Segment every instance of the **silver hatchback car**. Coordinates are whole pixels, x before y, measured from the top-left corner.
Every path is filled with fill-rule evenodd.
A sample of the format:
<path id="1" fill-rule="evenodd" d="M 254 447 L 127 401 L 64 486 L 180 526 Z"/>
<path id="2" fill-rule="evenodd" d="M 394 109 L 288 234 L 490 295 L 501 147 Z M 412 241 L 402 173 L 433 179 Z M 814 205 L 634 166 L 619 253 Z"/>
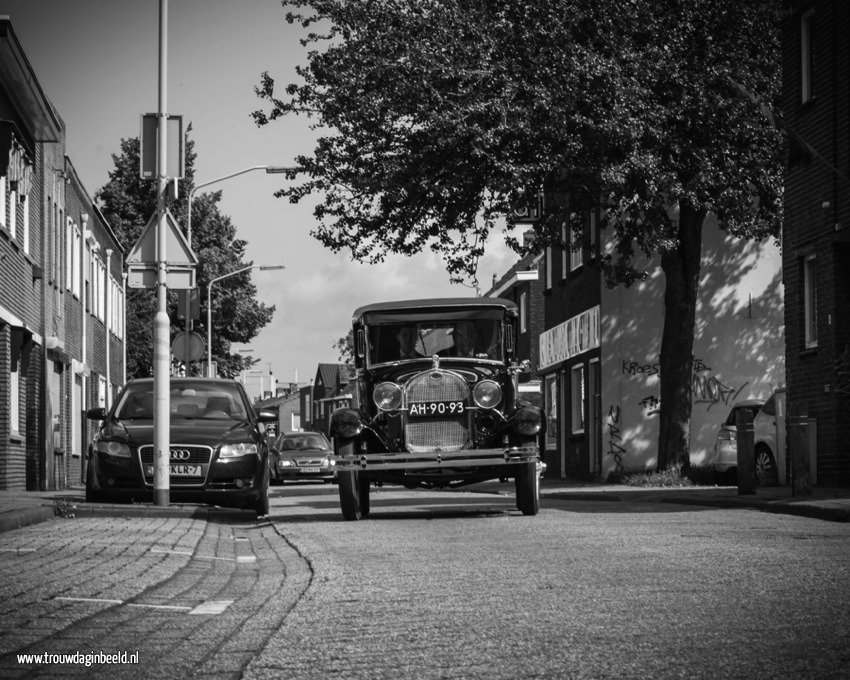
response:
<path id="1" fill-rule="evenodd" d="M 739 402 L 734 405 L 725 421 L 721 424 L 713 454 L 713 467 L 717 477 L 731 479 L 737 472 L 737 440 L 736 417 L 737 412 L 744 409 L 750 411 L 753 419 L 757 482 L 765 486 L 776 485 L 778 481 L 777 458 L 776 393 L 767 400 L 747 400 Z"/>

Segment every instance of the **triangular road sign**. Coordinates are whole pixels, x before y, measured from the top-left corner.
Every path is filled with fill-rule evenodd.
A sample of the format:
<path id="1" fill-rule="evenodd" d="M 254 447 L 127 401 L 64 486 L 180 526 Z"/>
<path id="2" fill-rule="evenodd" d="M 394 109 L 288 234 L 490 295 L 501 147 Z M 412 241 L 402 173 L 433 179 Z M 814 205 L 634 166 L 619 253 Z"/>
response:
<path id="1" fill-rule="evenodd" d="M 170 265 L 197 265 L 198 259 L 192 250 L 187 240 L 170 211 L 166 209 L 166 263 Z M 157 234 L 158 218 L 155 212 L 149 220 L 137 241 L 126 258 L 128 264 L 137 263 L 155 266 L 157 259 L 157 245 L 156 240 Z"/>

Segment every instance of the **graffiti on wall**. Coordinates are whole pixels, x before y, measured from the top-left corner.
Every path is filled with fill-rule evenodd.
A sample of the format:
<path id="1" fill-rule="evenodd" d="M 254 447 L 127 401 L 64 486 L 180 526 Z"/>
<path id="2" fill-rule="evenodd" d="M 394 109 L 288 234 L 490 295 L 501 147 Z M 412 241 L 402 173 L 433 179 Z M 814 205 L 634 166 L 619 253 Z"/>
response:
<path id="1" fill-rule="evenodd" d="M 740 387 L 735 388 L 724 383 L 713 374 L 711 367 L 707 365 L 705 361 L 696 357 L 692 357 L 692 368 L 691 391 L 693 404 L 705 404 L 707 411 L 719 404 L 730 406 L 749 383 L 749 381 L 744 382 Z M 660 375 L 660 364 L 641 363 L 637 361 L 622 360 L 622 374 L 629 375 L 656 376 Z M 648 395 L 637 403 L 644 409 L 644 416 L 658 415 L 660 409 L 660 399 L 654 395 Z"/>
<path id="2" fill-rule="evenodd" d="M 620 443 L 622 440 L 621 429 L 619 425 L 621 412 L 620 407 L 612 404 L 609 409 L 609 413 L 606 422 L 606 427 L 608 442 L 608 449 L 607 453 L 613 457 L 616 472 L 617 471 L 624 471 L 623 459 L 622 456 L 626 454 L 626 450 Z"/>

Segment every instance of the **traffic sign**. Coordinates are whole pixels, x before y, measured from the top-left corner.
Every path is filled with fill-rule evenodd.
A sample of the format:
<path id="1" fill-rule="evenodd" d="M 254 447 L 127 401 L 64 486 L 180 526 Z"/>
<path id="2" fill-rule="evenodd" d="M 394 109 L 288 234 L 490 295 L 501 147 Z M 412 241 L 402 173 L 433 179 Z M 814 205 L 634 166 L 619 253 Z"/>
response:
<path id="1" fill-rule="evenodd" d="M 198 259 L 172 214 L 166 209 L 165 213 L 166 225 L 166 242 L 167 264 L 180 266 L 197 265 Z M 158 218 L 155 212 L 149 220 L 127 257 L 125 261 L 129 264 L 140 264 L 155 268 L 157 260 L 157 234 Z"/>
<path id="2" fill-rule="evenodd" d="M 165 172 L 168 179 L 178 178 L 183 180 L 185 164 L 184 155 L 183 115 L 166 115 L 166 155 Z M 155 179 L 157 174 L 158 132 L 158 114 L 154 113 L 142 114 L 140 140 L 140 178 L 145 179 Z"/>
<path id="3" fill-rule="evenodd" d="M 198 361 L 203 357 L 205 350 L 205 342 L 199 334 L 192 332 L 183 332 L 174 337 L 171 349 L 173 356 L 179 361 L 189 362 Z"/>

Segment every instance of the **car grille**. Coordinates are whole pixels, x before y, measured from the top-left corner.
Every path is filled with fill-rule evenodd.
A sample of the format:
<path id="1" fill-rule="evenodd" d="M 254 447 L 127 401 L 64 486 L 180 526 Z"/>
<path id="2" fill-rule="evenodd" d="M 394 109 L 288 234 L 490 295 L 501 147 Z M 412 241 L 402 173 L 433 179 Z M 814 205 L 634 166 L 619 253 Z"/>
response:
<path id="1" fill-rule="evenodd" d="M 172 444 L 170 448 L 170 464 L 200 465 L 202 473 L 200 476 L 171 475 L 171 484 L 196 484 L 204 482 L 213 453 L 213 449 L 207 446 Z M 151 444 L 139 447 L 140 460 L 146 482 L 153 483 L 153 475 L 147 475 L 148 466 L 154 466 L 154 448 Z"/>
<path id="2" fill-rule="evenodd" d="M 405 437 L 407 449 L 412 452 L 455 451 L 465 448 L 469 441 L 469 417 L 467 413 L 457 415 L 444 415 L 433 417 L 424 417 L 406 418 Z M 404 404 L 426 402 L 448 402 L 462 400 L 465 404 L 469 405 L 469 389 L 463 378 L 451 372 L 432 369 L 416 375 L 407 382 L 404 388 Z"/>
<path id="3" fill-rule="evenodd" d="M 325 457 L 320 459 L 298 459 L 295 461 L 297 466 L 308 467 L 312 467 L 321 466 L 325 464 Z"/>

